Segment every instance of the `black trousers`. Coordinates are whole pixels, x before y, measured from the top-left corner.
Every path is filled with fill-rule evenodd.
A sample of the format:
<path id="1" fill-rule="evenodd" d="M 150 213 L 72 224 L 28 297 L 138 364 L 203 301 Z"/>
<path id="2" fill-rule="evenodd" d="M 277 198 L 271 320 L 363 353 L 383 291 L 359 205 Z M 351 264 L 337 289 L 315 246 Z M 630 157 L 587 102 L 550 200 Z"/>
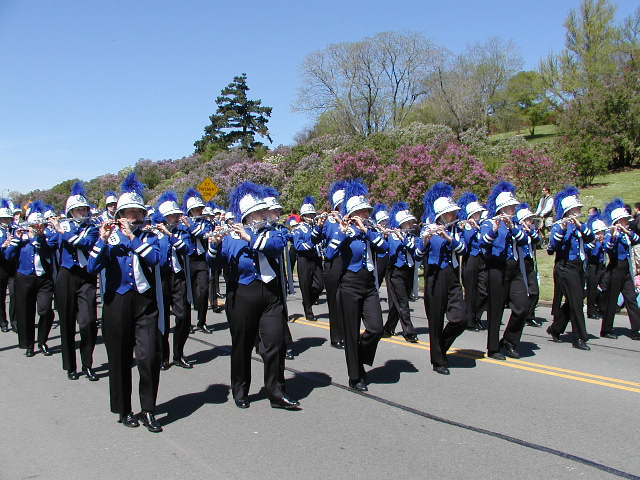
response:
<path id="1" fill-rule="evenodd" d="M 18 328 L 17 323 L 17 319 L 15 313 L 15 303 L 16 305 L 15 296 L 15 272 L 9 277 L 8 282 L 9 308 L 9 321 L 13 329 L 17 332 Z"/>
<path id="2" fill-rule="evenodd" d="M 558 278 L 557 270 L 554 264 L 553 275 L 553 286 L 554 284 L 553 293 L 552 306 L 551 313 L 554 318 L 559 315 L 562 304 L 563 298 L 563 293 L 560 280 Z"/>
<path id="3" fill-rule="evenodd" d="M 190 257 L 190 271 L 192 291 L 194 306 L 197 312 L 197 326 L 201 326 L 205 325 L 208 308 L 209 278 L 209 270 L 204 255 Z"/>
<path id="4" fill-rule="evenodd" d="M 559 289 L 559 295 L 563 296 L 565 300 L 554 317 L 554 320 L 549 329 L 553 334 L 558 335 L 563 334 L 569 322 L 571 322 L 574 335 L 579 339 L 586 341 L 588 340 L 583 309 L 584 289 L 584 269 L 582 260 L 569 261 L 561 260 L 555 263 L 554 268 L 554 276 L 557 280 Z"/>
<path id="5" fill-rule="evenodd" d="M 86 270 L 75 267 L 73 269 L 61 268 L 56 279 L 55 288 L 55 295 L 59 317 L 62 352 L 62 365 L 64 370 L 71 371 L 77 370 L 76 353 L 76 320 L 79 328 L 80 338 L 80 355 L 82 367 L 91 368 L 93 363 L 93 352 L 95 347 L 97 334 L 96 275 L 88 274 Z"/>
<path id="6" fill-rule="evenodd" d="M 488 275 L 486 265 L 483 257 L 479 255 L 475 256 L 468 256 L 463 263 L 462 281 L 464 286 L 465 310 L 465 325 L 470 328 L 474 327 L 480 319 L 483 310 L 486 309 L 488 292 L 487 291 Z"/>
<path id="7" fill-rule="evenodd" d="M 299 284 L 302 296 L 303 309 L 306 317 L 312 315 L 312 306 L 318 299 L 323 290 L 322 267 L 322 260 L 318 257 L 314 255 L 306 255 L 298 254 L 297 259 L 297 270 Z"/>
<path id="8" fill-rule="evenodd" d="M 376 255 L 375 262 L 376 272 L 378 284 L 377 285 L 378 289 L 379 289 L 383 281 L 386 277 L 386 274 L 389 263 L 389 258 L 388 254 L 381 257 Z"/>
<path id="9" fill-rule="evenodd" d="M 8 270 L 0 264 L 0 327 L 4 328 L 9 326 L 9 323 L 7 319 L 6 304 L 6 300 L 8 288 L 9 280 L 11 276 Z"/>
<path id="10" fill-rule="evenodd" d="M 363 364 L 372 365 L 378 344 L 382 337 L 383 329 L 382 313 L 378 291 L 373 272 L 369 272 L 366 268 L 361 268 L 359 272 L 352 272 L 348 270 L 343 274 L 339 284 L 336 296 L 337 305 L 341 312 L 343 323 L 345 346 L 345 354 L 349 379 L 355 381 L 361 378 L 361 371 Z M 360 333 L 361 320 L 364 325 L 364 332 Z"/>
<path id="11" fill-rule="evenodd" d="M 462 289 L 459 281 L 458 270 L 453 268 L 442 269 L 429 265 L 426 272 L 424 297 L 425 309 L 428 320 L 430 344 L 430 359 L 433 366 L 447 366 L 447 360 L 446 353 L 456 339 L 466 328 L 465 319 L 465 306 Z M 444 322 L 445 314 L 448 322 L 445 328 Z"/>
<path id="12" fill-rule="evenodd" d="M 19 343 L 19 348 L 33 348 L 35 340 L 35 322 L 36 310 L 39 316 L 37 341 L 39 345 L 45 344 L 48 339 L 54 317 L 52 306 L 53 284 L 51 277 L 47 274 L 39 277 L 35 275 L 25 275 L 17 273 L 15 279 L 15 314 L 17 322 Z"/>
<path id="13" fill-rule="evenodd" d="M 344 340 L 344 330 L 342 317 L 342 313 L 337 303 L 337 293 L 338 287 L 343 271 L 343 260 L 340 255 L 331 260 L 327 260 L 324 265 L 323 276 L 324 284 L 326 288 L 326 292 L 329 312 L 330 336 L 331 343 L 335 343 Z"/>
<path id="14" fill-rule="evenodd" d="M 640 330 L 640 310 L 637 304 L 636 294 L 633 280 L 630 273 L 628 260 L 624 260 L 609 264 L 607 268 L 606 299 L 606 305 L 601 327 L 601 335 L 612 332 L 615 314 L 617 310 L 617 302 L 619 294 L 622 293 L 624 304 L 628 314 L 631 330 L 637 331 Z"/>
<path id="15" fill-rule="evenodd" d="M 251 381 L 251 353 L 256 341 L 256 336 L 259 336 L 259 351 L 264 363 L 264 385 L 269 399 L 280 399 L 284 394 L 284 351 L 285 319 L 279 281 L 274 280 L 266 284 L 259 280 L 254 280 L 250 285 L 229 285 L 226 300 L 226 312 L 232 339 L 231 366 L 231 384 L 233 397 L 237 400 L 246 399 L 248 395 Z"/>
<path id="16" fill-rule="evenodd" d="M 590 263 L 587 265 L 586 278 L 587 315 L 588 316 L 595 316 L 598 314 L 604 314 L 606 306 L 606 298 L 600 291 L 599 286 L 605 272 L 605 266 L 600 263 Z"/>
<path id="17" fill-rule="evenodd" d="M 530 305 L 526 316 L 526 320 L 535 320 L 535 311 L 539 301 L 539 287 L 537 275 L 533 259 L 529 257 L 525 258 L 525 263 L 527 278 L 529 293 L 529 299 Z"/>
<path id="18" fill-rule="evenodd" d="M 160 372 L 161 336 L 157 326 L 158 314 L 155 294 L 152 288 L 143 294 L 131 290 L 123 295 L 106 292 L 103 314 L 103 335 L 108 356 L 109 368 L 110 408 L 113 413 L 126 414 L 132 411 L 131 403 L 132 385 L 132 362 L 134 355 L 140 377 L 139 386 L 140 405 L 143 411 L 155 412 Z"/>
<path id="19" fill-rule="evenodd" d="M 413 286 L 414 267 L 405 266 L 397 267 L 390 265 L 387 267 L 386 281 L 389 305 L 389 310 L 387 320 L 383 329 L 394 333 L 399 320 L 400 322 L 404 336 L 415 335 L 416 331 L 411 319 L 411 315 L 409 303 L 409 296 L 412 290 Z"/>
<path id="20" fill-rule="evenodd" d="M 173 337 L 173 360 L 180 360 L 184 355 L 184 349 L 190 330 L 189 310 L 187 301 L 186 278 L 184 270 L 177 273 L 169 271 L 162 273 L 162 281 L 164 312 L 164 333 L 162 336 L 162 361 L 169 361 L 170 355 L 169 335 L 170 331 L 170 316 L 173 311 L 175 318 L 175 325 Z"/>
<path id="21" fill-rule="evenodd" d="M 504 261 L 492 259 L 487 261 L 488 275 L 488 335 L 487 350 L 489 354 L 499 352 L 500 348 L 499 336 L 500 332 L 500 324 L 504 311 L 506 302 L 508 302 L 511 313 L 508 323 L 503 334 L 503 341 L 507 342 L 516 347 L 518 346 L 530 307 L 530 302 L 518 262 L 513 260 Z"/>
<path id="22" fill-rule="evenodd" d="M 217 302 L 218 296 L 217 296 L 220 291 L 219 281 L 220 273 L 220 269 L 216 267 L 210 268 L 209 277 L 209 287 L 208 300 L 212 307 L 217 307 Z"/>

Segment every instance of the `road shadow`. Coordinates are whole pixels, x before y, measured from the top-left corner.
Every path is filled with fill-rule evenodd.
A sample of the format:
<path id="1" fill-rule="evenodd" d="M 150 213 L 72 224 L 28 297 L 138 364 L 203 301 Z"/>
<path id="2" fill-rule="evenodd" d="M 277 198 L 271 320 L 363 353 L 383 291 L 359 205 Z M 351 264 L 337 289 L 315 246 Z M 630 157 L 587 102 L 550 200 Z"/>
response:
<path id="1" fill-rule="evenodd" d="M 293 343 L 293 347 L 295 351 L 298 355 L 303 353 L 311 348 L 318 347 L 322 346 L 327 340 L 322 337 L 304 337 L 298 339 Z"/>
<path id="2" fill-rule="evenodd" d="M 227 348 L 219 347 L 215 347 L 213 348 L 209 348 L 199 351 L 194 354 L 190 355 L 187 359 L 196 365 L 204 364 L 208 363 L 218 357 L 223 356 L 229 356 L 231 351 Z"/>
<path id="3" fill-rule="evenodd" d="M 323 388 L 331 385 L 331 377 L 323 372 L 312 371 L 310 372 L 304 372 L 304 374 L 296 374 L 291 378 L 286 381 L 286 387 L 287 395 L 293 399 L 300 400 L 306 398 L 317 388 Z"/>
<path id="4" fill-rule="evenodd" d="M 535 343 L 525 341 L 521 341 L 517 349 L 517 350 L 521 357 L 528 358 L 526 357 L 531 357 L 536 355 L 535 351 L 541 348 Z"/>
<path id="5" fill-rule="evenodd" d="M 382 384 L 390 384 L 399 382 L 402 373 L 417 373 L 418 369 L 413 364 L 413 363 L 403 359 L 394 359 L 386 361 L 384 365 L 372 369 L 367 372 L 367 379 L 369 383 Z"/>
<path id="6" fill-rule="evenodd" d="M 195 392 L 181 395 L 157 406 L 156 411 L 159 423 L 164 426 L 168 425 L 174 422 L 188 417 L 207 404 L 222 404 L 228 401 L 230 389 L 229 385 L 221 384 L 212 384 L 205 390 L 201 392 Z"/>

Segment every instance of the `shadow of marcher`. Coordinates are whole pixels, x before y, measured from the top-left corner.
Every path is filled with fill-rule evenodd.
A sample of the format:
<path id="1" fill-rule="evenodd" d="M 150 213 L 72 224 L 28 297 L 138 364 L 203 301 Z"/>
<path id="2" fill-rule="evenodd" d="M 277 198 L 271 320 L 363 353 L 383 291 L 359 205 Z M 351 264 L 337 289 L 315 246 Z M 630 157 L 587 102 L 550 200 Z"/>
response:
<path id="1" fill-rule="evenodd" d="M 310 348 L 322 346 L 327 340 L 321 337 L 303 337 L 298 339 L 294 341 L 293 347 L 298 355 L 310 349 Z"/>
<path id="2" fill-rule="evenodd" d="M 228 401 L 230 386 L 223 384 L 212 384 L 205 390 L 201 392 L 195 392 L 181 395 L 157 406 L 156 411 L 159 423 L 164 426 L 187 417 L 191 415 L 206 404 L 222 404 Z"/>
<path id="3" fill-rule="evenodd" d="M 384 384 L 398 383 L 400 379 L 401 373 L 417 373 L 418 369 L 413 364 L 413 363 L 406 360 L 398 359 L 386 361 L 384 365 L 379 367 L 376 367 L 368 371 L 367 378 L 369 383 Z"/>
<path id="4" fill-rule="evenodd" d="M 199 351 L 194 354 L 188 356 L 188 360 L 192 362 L 196 365 L 205 364 L 213 360 L 217 357 L 222 356 L 230 356 L 230 350 L 226 348 L 216 347 L 214 348 L 209 348 Z"/>
<path id="5" fill-rule="evenodd" d="M 531 357 L 536 355 L 535 351 L 541 349 L 536 343 L 521 341 L 517 349 L 517 350 L 521 357 Z"/>
<path id="6" fill-rule="evenodd" d="M 312 371 L 308 372 L 294 373 L 294 377 L 286 379 L 285 383 L 286 393 L 290 398 L 297 400 L 303 399 L 309 396 L 314 389 L 319 388 L 326 387 L 331 385 L 331 377 L 325 373 Z M 261 400 L 267 400 L 267 395 L 263 386 L 259 392 L 249 395 L 248 400 L 252 403 Z"/>

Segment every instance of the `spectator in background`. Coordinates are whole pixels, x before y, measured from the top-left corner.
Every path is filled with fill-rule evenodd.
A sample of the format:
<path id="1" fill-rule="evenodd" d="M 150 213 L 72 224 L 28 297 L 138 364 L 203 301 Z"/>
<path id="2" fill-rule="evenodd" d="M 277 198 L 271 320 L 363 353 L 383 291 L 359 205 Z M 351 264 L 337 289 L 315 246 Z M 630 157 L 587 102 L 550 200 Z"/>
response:
<path id="1" fill-rule="evenodd" d="M 544 187 L 542 190 L 543 194 L 539 201 L 537 208 L 535 212 L 535 216 L 541 217 L 540 231 L 542 235 L 543 241 L 546 241 L 547 234 L 553 223 L 553 206 L 554 200 L 548 187 Z"/>
<path id="2" fill-rule="evenodd" d="M 599 214 L 600 212 L 598 208 L 594 206 L 593 206 L 589 208 L 588 213 L 588 217 L 591 217 L 592 215 Z"/>
<path id="3" fill-rule="evenodd" d="M 636 202 L 634 205 L 633 212 L 632 210 L 631 214 L 633 218 L 630 222 L 630 229 L 634 232 L 638 234 L 640 234 L 639 228 L 640 226 L 640 202 Z"/>
<path id="4" fill-rule="evenodd" d="M 287 224 L 290 224 L 291 219 L 295 219 L 297 225 L 298 224 L 302 222 L 301 218 L 296 209 L 292 209 L 290 214 L 287 219 Z"/>

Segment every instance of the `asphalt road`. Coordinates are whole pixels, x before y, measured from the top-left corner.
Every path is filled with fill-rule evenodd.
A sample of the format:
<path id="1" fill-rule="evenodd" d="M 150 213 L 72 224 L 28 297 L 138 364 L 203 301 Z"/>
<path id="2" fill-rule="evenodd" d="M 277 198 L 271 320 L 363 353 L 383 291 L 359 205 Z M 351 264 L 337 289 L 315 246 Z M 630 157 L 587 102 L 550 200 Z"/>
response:
<path id="1" fill-rule="evenodd" d="M 590 353 L 571 348 L 571 343 L 552 344 L 542 328 L 525 328 L 522 359 L 503 362 L 482 358 L 487 332 L 465 332 L 454 345 L 450 376 L 441 376 L 430 370 L 425 311 L 421 300 L 412 304 L 421 343 L 408 345 L 401 336 L 381 341 L 374 366 L 369 370 L 369 392 L 362 394 L 348 390 L 344 353 L 329 346 L 326 302 L 316 307 L 317 323 L 299 319 L 290 324 L 299 355 L 287 364 L 288 394 L 301 400 L 304 409 L 298 413 L 271 409 L 262 392 L 262 363 L 255 357 L 249 410 L 236 409 L 229 391 L 229 360 L 230 338 L 224 315 L 210 312 L 208 323 L 216 329 L 213 335 L 195 334 L 187 341 L 186 354 L 197 362 L 193 370 L 175 368 L 161 373 L 157 412 L 165 432 L 154 435 L 143 428 L 128 429 L 116 423 L 116 415 L 109 413 L 106 353 L 101 338 L 94 357 L 100 382 L 89 383 L 83 376 L 77 381 L 68 381 L 60 363 L 58 328 L 53 330 L 49 345 L 57 353 L 51 357 L 24 358 L 14 334 L 0 334 L 0 409 L 3 427 L 0 443 L 0 479 L 225 478 L 233 479 L 354 478 L 640 478 L 639 412 L 640 388 L 640 343 L 624 336 L 629 320 L 622 315 L 615 320 L 621 337 L 617 340 L 592 338 Z M 302 314 L 299 293 L 289 300 L 289 314 Z M 599 323 L 589 320 L 588 331 L 598 333 Z M 549 319 L 549 310 L 541 306 L 538 316 Z M 138 406 L 135 372 L 133 406 Z"/>

